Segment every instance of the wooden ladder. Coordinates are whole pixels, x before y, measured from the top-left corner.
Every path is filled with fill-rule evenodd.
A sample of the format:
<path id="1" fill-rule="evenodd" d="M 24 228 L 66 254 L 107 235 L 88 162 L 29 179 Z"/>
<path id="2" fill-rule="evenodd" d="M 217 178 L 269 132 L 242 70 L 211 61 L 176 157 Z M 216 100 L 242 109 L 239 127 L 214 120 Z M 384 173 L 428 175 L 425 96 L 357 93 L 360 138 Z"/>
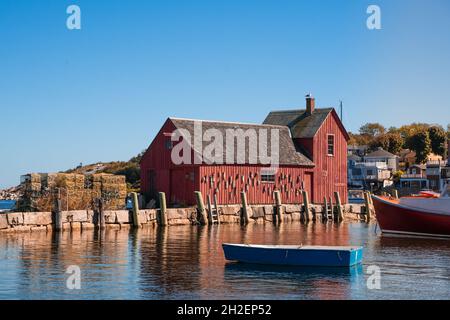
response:
<path id="1" fill-rule="evenodd" d="M 220 224 L 220 219 L 218 207 L 217 202 L 217 197 L 218 196 L 214 195 L 214 204 L 211 203 L 211 198 L 208 194 L 207 196 L 208 208 L 208 219 L 211 224 Z"/>
<path id="2" fill-rule="evenodd" d="M 333 220 L 334 218 L 334 206 L 331 196 L 328 200 L 325 196 L 324 198 L 324 202 L 323 209 L 324 212 L 322 216 L 323 220 Z"/>

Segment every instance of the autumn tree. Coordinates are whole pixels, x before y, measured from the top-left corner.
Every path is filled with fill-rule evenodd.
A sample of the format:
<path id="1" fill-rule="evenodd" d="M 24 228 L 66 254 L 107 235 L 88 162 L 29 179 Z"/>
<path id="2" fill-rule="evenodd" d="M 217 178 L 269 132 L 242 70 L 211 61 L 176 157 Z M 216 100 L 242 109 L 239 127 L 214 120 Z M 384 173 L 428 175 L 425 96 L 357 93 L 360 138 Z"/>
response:
<path id="1" fill-rule="evenodd" d="M 430 126 L 429 124 L 423 123 L 413 123 L 408 125 L 404 125 L 397 129 L 397 132 L 401 134 L 403 138 L 407 141 L 409 138 L 418 133 L 422 131 L 427 130 Z"/>
<path id="2" fill-rule="evenodd" d="M 412 136 L 408 139 L 408 144 L 412 150 L 416 151 L 416 161 L 419 163 L 424 163 L 427 159 L 428 155 L 430 154 L 432 150 L 431 145 L 431 141 L 428 130 L 422 130 Z"/>
<path id="3" fill-rule="evenodd" d="M 429 136 L 431 141 L 431 149 L 434 154 L 442 156 L 445 156 L 446 146 L 445 147 L 446 139 L 446 133 L 444 129 L 442 127 L 438 126 L 433 126 L 428 129 Z"/>
<path id="4" fill-rule="evenodd" d="M 349 145 L 357 145 L 359 146 L 364 145 L 368 145 L 372 139 L 372 138 L 368 136 L 364 136 L 359 134 L 354 134 L 350 132 L 349 134 L 350 138 L 348 142 Z"/>
<path id="5" fill-rule="evenodd" d="M 402 149 L 404 144 L 404 140 L 400 134 L 392 132 L 389 132 L 378 136 L 369 144 L 369 148 L 372 150 L 376 150 L 380 147 L 394 154 L 398 154 L 401 150 Z"/>
<path id="6" fill-rule="evenodd" d="M 375 137 L 385 133 L 386 131 L 385 127 L 382 125 L 378 123 L 368 123 L 360 127 L 359 131 L 361 135 L 366 136 Z"/>

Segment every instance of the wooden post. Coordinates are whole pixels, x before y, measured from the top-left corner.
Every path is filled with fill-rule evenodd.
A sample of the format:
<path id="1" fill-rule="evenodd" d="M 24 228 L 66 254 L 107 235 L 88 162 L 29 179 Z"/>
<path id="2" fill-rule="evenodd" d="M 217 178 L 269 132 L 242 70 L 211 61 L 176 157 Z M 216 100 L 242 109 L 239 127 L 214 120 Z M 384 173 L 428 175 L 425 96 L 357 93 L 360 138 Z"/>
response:
<path id="1" fill-rule="evenodd" d="M 304 211 L 304 217 L 305 221 L 310 221 L 311 219 L 311 210 L 309 201 L 308 196 L 308 192 L 305 190 L 303 190 L 302 193 L 303 197 Z"/>
<path id="2" fill-rule="evenodd" d="M 241 192 L 242 211 L 242 220 L 241 222 L 245 224 L 249 222 L 248 206 L 247 201 L 246 195 L 245 192 Z"/>
<path id="3" fill-rule="evenodd" d="M 133 224 L 134 227 L 140 227 L 139 218 L 139 209 L 138 196 L 136 192 L 132 192 L 131 194 L 132 198 L 132 202 Z"/>
<path id="4" fill-rule="evenodd" d="M 326 197 L 324 197 L 324 205 L 322 215 L 322 220 L 324 221 L 328 220 L 328 213 L 329 209 L 328 202 Z"/>
<path id="5" fill-rule="evenodd" d="M 274 192 L 275 200 L 276 218 L 277 222 L 281 223 L 282 221 L 283 223 L 282 205 L 281 196 L 280 191 L 276 191 Z"/>
<path id="6" fill-rule="evenodd" d="M 196 191 L 195 194 L 197 203 L 197 207 L 199 215 L 199 221 L 201 225 L 204 225 L 208 224 L 208 220 L 204 204 L 203 199 L 202 193 L 198 191 Z"/>
<path id="7" fill-rule="evenodd" d="M 397 199 L 399 198 L 398 194 L 398 190 L 397 189 L 393 189 L 392 193 L 393 191 L 393 196 L 396 200 Z"/>
<path id="8" fill-rule="evenodd" d="M 159 198 L 160 206 L 159 215 L 159 219 L 157 219 L 157 222 L 159 222 L 159 225 L 163 226 L 167 226 L 167 210 L 166 197 L 164 192 L 159 192 Z"/>
<path id="9" fill-rule="evenodd" d="M 99 212 L 99 228 L 101 229 L 105 229 L 106 225 L 105 217 L 103 207 L 103 201 L 100 197 L 98 200 L 98 207 L 97 205 Z"/>
<path id="10" fill-rule="evenodd" d="M 208 213 L 208 220 L 211 225 L 213 222 L 212 211 L 212 207 L 211 198 L 209 194 L 207 196 Z"/>
<path id="11" fill-rule="evenodd" d="M 334 214 L 335 210 L 334 211 L 334 206 L 333 202 L 332 197 L 329 197 L 329 203 L 330 211 L 332 219 L 334 218 Z"/>
<path id="12" fill-rule="evenodd" d="M 61 231 L 63 228 L 62 218 L 61 199 L 61 195 L 60 190 L 61 189 L 57 188 L 57 192 L 55 204 L 55 230 L 57 231 Z"/>
<path id="13" fill-rule="evenodd" d="M 339 192 L 334 192 L 334 194 L 337 206 L 337 215 L 336 219 L 338 222 L 343 221 L 343 217 L 345 216 L 343 214 L 343 210 L 342 206 Z"/>
<path id="14" fill-rule="evenodd" d="M 368 223 L 371 219 L 371 202 L 369 192 L 364 192 L 364 198 L 366 210 L 366 220 Z"/>
<path id="15" fill-rule="evenodd" d="M 217 194 L 214 194 L 214 205 L 216 210 L 217 216 L 217 223 L 220 224 L 220 218 L 218 204 L 217 198 Z"/>

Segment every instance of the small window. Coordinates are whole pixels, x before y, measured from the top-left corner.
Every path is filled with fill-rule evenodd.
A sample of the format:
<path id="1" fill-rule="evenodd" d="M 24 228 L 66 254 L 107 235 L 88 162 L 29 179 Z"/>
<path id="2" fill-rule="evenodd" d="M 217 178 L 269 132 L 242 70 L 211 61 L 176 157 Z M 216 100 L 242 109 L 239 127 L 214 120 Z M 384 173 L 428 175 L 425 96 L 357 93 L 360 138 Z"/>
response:
<path id="1" fill-rule="evenodd" d="M 260 174 L 262 183 L 275 183 L 276 178 L 276 174 L 277 170 L 272 168 L 262 168 Z"/>
<path id="2" fill-rule="evenodd" d="M 270 183 L 274 183 L 275 181 L 275 174 L 271 173 L 266 173 L 268 174 L 262 174 L 261 177 L 261 181 L 263 182 Z"/>
<path id="3" fill-rule="evenodd" d="M 327 138 L 328 145 L 327 146 L 327 152 L 328 156 L 334 156 L 335 152 L 334 147 L 335 142 L 334 141 L 335 136 L 330 134 Z"/>

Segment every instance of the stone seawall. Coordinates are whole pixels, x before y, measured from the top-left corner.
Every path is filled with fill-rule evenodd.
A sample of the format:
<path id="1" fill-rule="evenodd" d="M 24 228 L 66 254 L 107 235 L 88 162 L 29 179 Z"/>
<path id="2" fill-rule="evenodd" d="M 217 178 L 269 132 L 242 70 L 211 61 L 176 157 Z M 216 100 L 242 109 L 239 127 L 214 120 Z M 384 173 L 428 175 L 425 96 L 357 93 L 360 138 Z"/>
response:
<path id="1" fill-rule="evenodd" d="M 55 229 L 55 214 L 51 212 L 10 212 L 0 214 L 0 232 L 20 232 L 51 231 Z M 99 227 L 99 213 L 89 210 L 79 210 L 75 211 L 63 211 L 61 215 L 63 231 L 93 229 Z M 168 225 L 195 225 L 199 223 L 197 207 L 190 207 L 188 208 L 171 208 L 166 210 Z M 105 228 L 128 228 L 134 225 L 132 212 L 127 210 L 117 210 L 115 211 L 104 211 Z M 272 223 L 276 220 L 275 215 L 275 207 L 270 205 L 254 205 L 248 207 L 249 223 Z M 219 215 L 221 223 L 240 223 L 242 208 L 240 205 L 228 205 L 226 206 L 219 206 Z M 282 205 L 283 218 L 283 222 L 302 222 L 302 205 Z M 344 206 L 344 220 L 364 220 L 365 209 L 364 205 L 356 204 L 348 204 Z M 141 226 L 157 226 L 158 209 L 138 210 L 138 224 Z M 318 220 L 322 219 L 323 206 L 319 205 L 311 205 L 311 209 L 314 217 Z"/>

